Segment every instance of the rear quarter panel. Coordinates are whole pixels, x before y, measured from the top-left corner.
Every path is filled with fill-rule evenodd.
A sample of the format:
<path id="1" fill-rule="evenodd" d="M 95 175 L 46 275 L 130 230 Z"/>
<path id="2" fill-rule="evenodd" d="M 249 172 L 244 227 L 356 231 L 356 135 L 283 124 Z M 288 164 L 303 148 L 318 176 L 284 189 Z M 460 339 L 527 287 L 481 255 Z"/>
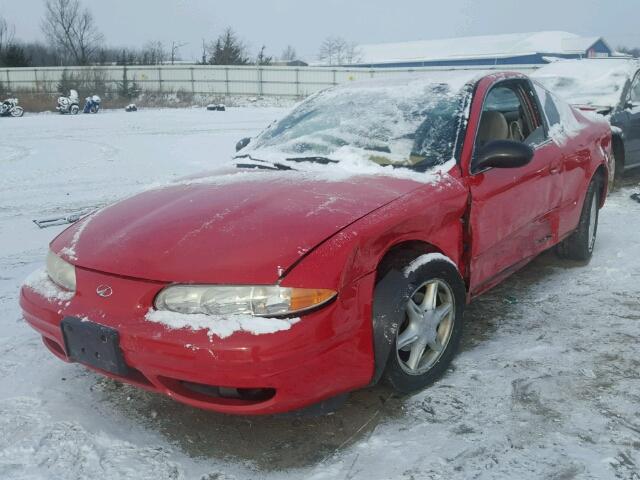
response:
<path id="1" fill-rule="evenodd" d="M 580 130 L 559 138 L 556 141 L 561 143 L 564 154 L 561 171 L 563 188 L 560 215 L 559 233 L 561 238 L 571 233 L 577 227 L 587 189 L 598 168 L 604 168 L 604 176 L 605 180 L 602 185 L 601 205 L 603 205 L 607 194 L 608 162 L 611 155 L 612 142 L 610 126 L 606 120 L 594 113 L 585 113 L 573 108 L 573 112 L 581 126 Z"/>

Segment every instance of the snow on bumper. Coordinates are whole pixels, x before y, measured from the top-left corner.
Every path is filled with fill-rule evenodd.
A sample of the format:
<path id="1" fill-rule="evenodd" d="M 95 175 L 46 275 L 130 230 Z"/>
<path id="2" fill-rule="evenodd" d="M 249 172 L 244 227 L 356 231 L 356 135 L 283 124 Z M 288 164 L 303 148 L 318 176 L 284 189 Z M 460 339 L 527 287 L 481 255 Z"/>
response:
<path id="1" fill-rule="evenodd" d="M 149 321 L 164 325 L 170 329 L 189 329 L 194 331 L 201 330 L 205 331 L 212 342 L 215 336 L 223 340 L 237 332 L 245 332 L 257 335 L 270 334 L 288 330 L 301 319 L 297 318 L 284 319 L 272 318 L 260 318 L 249 315 L 235 315 L 226 317 L 200 314 L 184 314 L 150 309 L 145 317 Z"/>
<path id="2" fill-rule="evenodd" d="M 61 304 L 49 300 L 39 292 L 26 286 L 22 288 L 20 302 L 26 321 L 42 335 L 46 346 L 61 359 L 68 361 L 59 323 L 66 317 L 82 318 L 118 330 L 123 357 L 133 373 L 127 377 L 118 377 L 105 372 L 101 373 L 146 389 L 166 394 L 181 402 L 201 408 L 236 414 L 265 414 L 282 412 L 304 407 L 368 384 L 373 374 L 373 361 L 370 305 L 368 301 L 373 287 L 373 276 L 367 277 L 345 290 L 333 303 L 303 317 L 299 322 L 285 321 L 277 326 L 267 319 L 262 335 L 254 323 L 237 322 L 238 328 L 224 338 L 204 328 L 171 328 L 156 321 L 161 317 L 148 313 L 154 298 L 165 285 L 155 282 L 119 278 L 77 268 L 78 292 L 71 300 Z M 275 393 L 270 399 L 254 402 L 209 397 L 200 391 L 191 391 L 184 388 L 186 384 L 241 389 L 272 389 Z M 108 283 L 113 289 L 113 295 L 106 299 L 96 295 L 95 288 Z"/>

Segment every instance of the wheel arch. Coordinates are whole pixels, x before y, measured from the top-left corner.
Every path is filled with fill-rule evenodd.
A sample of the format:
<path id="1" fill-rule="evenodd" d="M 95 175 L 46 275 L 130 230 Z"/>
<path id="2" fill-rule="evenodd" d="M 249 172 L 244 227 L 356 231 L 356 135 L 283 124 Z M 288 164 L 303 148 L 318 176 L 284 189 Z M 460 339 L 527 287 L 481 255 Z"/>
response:
<path id="1" fill-rule="evenodd" d="M 384 274 L 386 274 L 391 263 L 399 258 L 412 254 L 419 255 L 431 253 L 439 253 L 446 255 L 444 251 L 433 244 L 426 242 L 423 240 L 405 240 L 398 243 L 391 245 L 387 250 L 383 252 L 377 264 L 376 275 L 376 281 L 379 281 Z"/>
<path id="2" fill-rule="evenodd" d="M 378 261 L 372 305 L 372 328 L 374 359 L 374 372 L 371 384 L 376 385 L 383 375 L 389 356 L 395 340 L 395 333 L 400 317 L 404 315 L 404 306 L 411 293 L 410 284 L 404 273 L 396 268 L 397 262 L 406 260 L 422 255 L 432 253 L 439 253 L 450 258 L 444 251 L 433 244 L 425 241 L 417 240 L 404 240 L 389 247 L 382 255 Z"/>

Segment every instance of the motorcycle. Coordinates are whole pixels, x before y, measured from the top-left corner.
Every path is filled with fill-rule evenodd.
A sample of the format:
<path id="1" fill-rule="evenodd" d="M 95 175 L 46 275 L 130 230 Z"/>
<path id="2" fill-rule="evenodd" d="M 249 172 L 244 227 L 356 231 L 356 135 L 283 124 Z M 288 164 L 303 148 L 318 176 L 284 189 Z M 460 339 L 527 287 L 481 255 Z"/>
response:
<path id="1" fill-rule="evenodd" d="M 85 103 L 83 113 L 97 113 L 100 109 L 101 102 L 101 98 L 97 95 L 93 95 L 85 99 Z"/>
<path id="2" fill-rule="evenodd" d="M 4 101 L 0 106 L 0 116 L 4 117 L 8 116 L 15 117 L 22 117 L 24 113 L 24 109 L 18 105 L 18 98 L 9 98 Z"/>
<path id="3" fill-rule="evenodd" d="M 62 96 L 58 98 L 57 105 L 56 109 L 62 114 L 70 114 L 75 115 L 79 113 L 80 109 L 77 90 L 70 90 L 68 97 Z"/>

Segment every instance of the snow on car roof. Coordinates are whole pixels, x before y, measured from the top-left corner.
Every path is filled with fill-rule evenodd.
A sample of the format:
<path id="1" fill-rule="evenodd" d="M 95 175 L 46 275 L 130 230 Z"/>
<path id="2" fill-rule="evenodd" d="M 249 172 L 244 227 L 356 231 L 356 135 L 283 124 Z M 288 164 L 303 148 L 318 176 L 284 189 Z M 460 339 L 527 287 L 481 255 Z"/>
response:
<path id="1" fill-rule="evenodd" d="M 449 85 L 451 91 L 456 91 L 461 89 L 468 84 L 477 81 L 486 76 L 498 73 L 494 70 L 484 70 L 471 69 L 467 70 L 439 70 L 405 73 L 399 73 L 393 70 L 389 70 L 389 73 L 383 72 L 376 72 L 376 75 L 389 75 L 387 76 L 381 76 L 371 79 L 354 81 L 334 87 L 335 90 L 341 90 L 347 88 L 382 88 L 398 86 L 408 86 L 417 88 L 421 88 L 426 85 L 441 84 Z"/>
<path id="2" fill-rule="evenodd" d="M 583 59 L 575 60 L 558 61 L 545 66 L 534 73 L 532 77 L 541 83 L 548 89 L 574 105 L 589 105 L 603 107 L 615 107 L 620 103 L 622 93 L 627 83 L 631 81 L 640 66 L 637 60 L 625 59 Z"/>

